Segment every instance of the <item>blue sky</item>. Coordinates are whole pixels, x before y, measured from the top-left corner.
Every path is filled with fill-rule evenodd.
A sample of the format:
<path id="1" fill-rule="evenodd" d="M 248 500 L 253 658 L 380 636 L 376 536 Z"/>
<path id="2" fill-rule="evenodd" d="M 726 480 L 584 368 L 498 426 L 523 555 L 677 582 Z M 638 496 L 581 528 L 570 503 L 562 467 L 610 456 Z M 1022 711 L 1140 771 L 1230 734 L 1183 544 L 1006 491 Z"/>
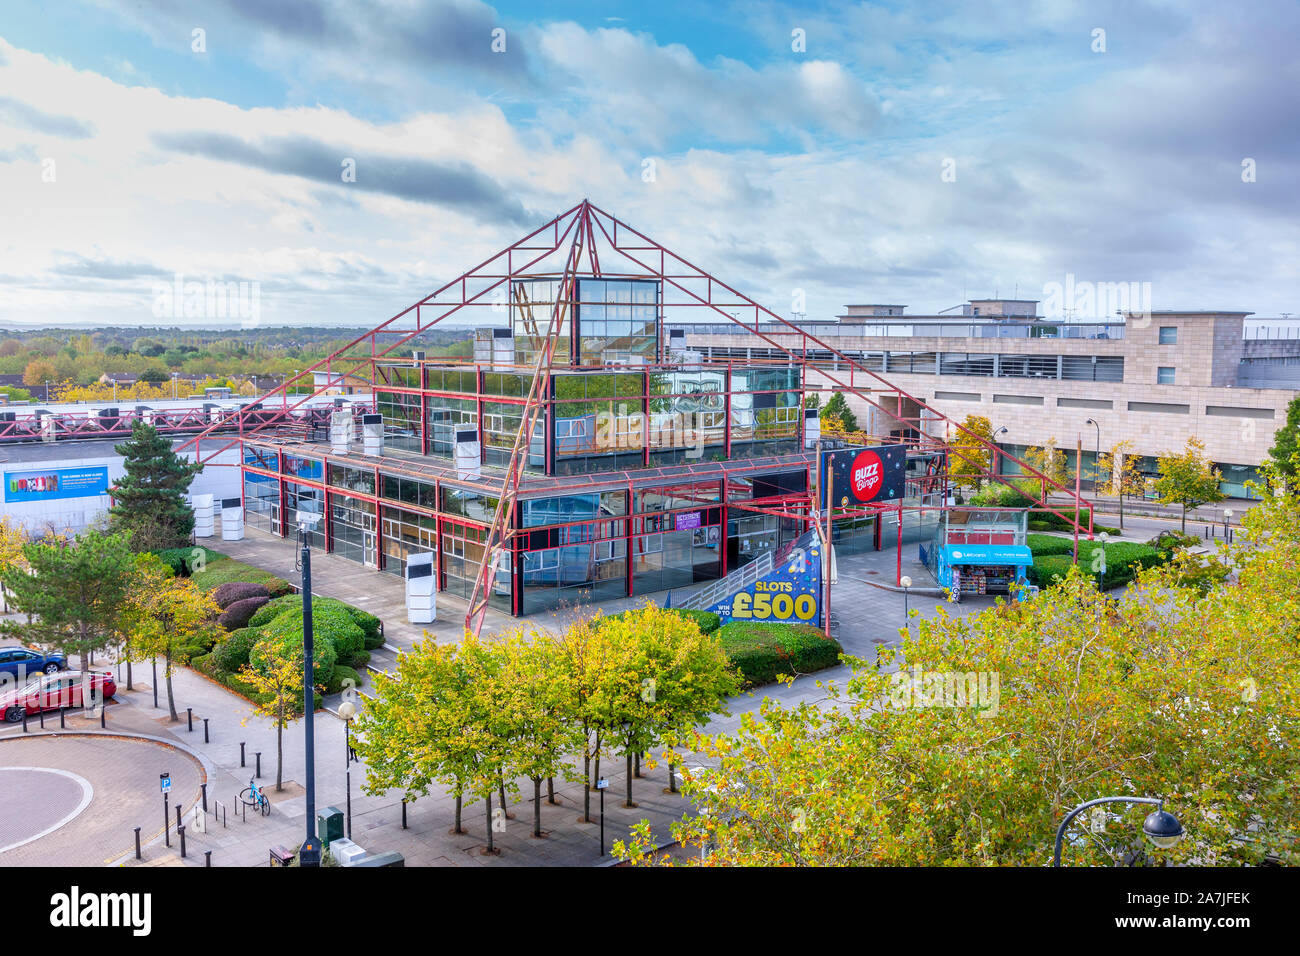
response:
<path id="1" fill-rule="evenodd" d="M 831 317 L 848 301 L 899 302 L 926 313 L 997 292 L 1038 298 L 1049 282 L 1151 282 L 1154 308 L 1226 308 L 1296 314 L 1299 75 L 1289 44 L 1300 21 L 1297 5 L 1146 2 L 789 3 L 547 4 L 378 0 L 216 0 L 188 9 L 165 0 L 9 1 L 0 15 L 0 200 L 11 213 L 0 225 L 0 320 L 149 324 L 150 284 L 170 275 L 260 282 L 265 321 L 374 324 L 585 195 L 783 313 L 801 291 L 810 317 Z M 356 159 L 359 183 L 338 182 L 339 158 Z M 505 53 L 491 51 L 492 30 L 505 30 Z M 192 50 L 193 30 L 204 30 L 204 50 Z"/>

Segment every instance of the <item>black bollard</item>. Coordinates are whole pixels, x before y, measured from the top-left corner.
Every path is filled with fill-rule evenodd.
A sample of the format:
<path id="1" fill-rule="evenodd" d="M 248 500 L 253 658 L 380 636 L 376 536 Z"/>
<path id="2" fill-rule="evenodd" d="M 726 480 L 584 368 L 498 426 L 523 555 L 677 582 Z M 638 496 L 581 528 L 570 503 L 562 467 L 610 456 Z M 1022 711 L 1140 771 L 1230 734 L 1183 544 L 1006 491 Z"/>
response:
<path id="1" fill-rule="evenodd" d="M 407 802 L 404 798 L 402 801 L 402 829 L 407 829 Z"/>
<path id="2" fill-rule="evenodd" d="M 106 729 L 106 704 L 101 702 L 99 708 L 101 729 Z"/>
<path id="3" fill-rule="evenodd" d="M 176 823 L 178 832 L 183 822 L 183 810 L 181 805 L 177 804 L 175 807 L 176 819 Z"/>
<path id="4" fill-rule="evenodd" d="M 138 826 L 134 828 L 135 850 L 135 858 L 138 860 L 142 859 L 141 852 L 141 844 L 140 839 L 141 827 Z"/>
<path id="5" fill-rule="evenodd" d="M 255 752 L 255 758 L 256 770 L 255 775 L 259 780 L 262 776 L 261 772 L 260 763 L 261 752 Z"/>
<path id="6" fill-rule="evenodd" d="M 240 745 L 241 752 L 240 761 L 240 767 L 242 768 L 246 766 L 245 759 L 245 742 L 241 742 Z"/>
<path id="7" fill-rule="evenodd" d="M 210 743 L 209 734 L 209 718 L 203 718 L 204 730 L 204 740 L 205 744 Z"/>
<path id="8" fill-rule="evenodd" d="M 28 718 L 26 709 L 24 707 L 22 715 L 23 732 L 26 733 L 28 732 Z"/>
<path id="9" fill-rule="evenodd" d="M 202 808 L 205 815 L 208 811 L 207 789 L 207 782 L 200 784 L 202 797 Z"/>
<path id="10" fill-rule="evenodd" d="M 43 731 L 45 725 L 44 722 L 45 715 L 45 711 L 42 707 L 42 709 L 39 713 L 40 726 Z"/>
<path id="11" fill-rule="evenodd" d="M 65 713 L 61 707 L 59 711 L 60 721 L 60 729 L 66 729 L 65 720 Z"/>
<path id="12" fill-rule="evenodd" d="M 204 851 L 205 855 L 205 867 L 211 867 L 211 850 Z"/>
<path id="13" fill-rule="evenodd" d="M 193 722 L 192 707 L 187 707 L 187 712 L 188 732 L 193 732 Z"/>
<path id="14" fill-rule="evenodd" d="M 182 859 L 186 858 L 185 828 L 183 825 L 178 827 L 178 832 L 180 840 L 180 855 Z"/>

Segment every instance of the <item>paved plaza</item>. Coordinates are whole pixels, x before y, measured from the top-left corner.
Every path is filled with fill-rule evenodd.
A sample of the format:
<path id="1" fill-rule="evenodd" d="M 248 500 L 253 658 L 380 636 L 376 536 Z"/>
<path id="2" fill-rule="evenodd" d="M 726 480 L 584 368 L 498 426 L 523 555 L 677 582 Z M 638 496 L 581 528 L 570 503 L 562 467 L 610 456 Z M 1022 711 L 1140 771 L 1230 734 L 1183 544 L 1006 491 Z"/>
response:
<path id="1" fill-rule="evenodd" d="M 193 671 L 179 667 L 173 679 L 181 720 L 176 724 L 154 702 L 149 666 L 136 666 L 131 691 L 120 668 L 117 699 L 106 708 L 106 729 L 70 710 L 60 731 L 57 717 L 47 717 L 45 731 L 33 718 L 25 734 L 20 724 L 0 724 L 0 800 L 6 809 L 0 828 L 0 865 L 204 865 L 207 850 L 213 866 L 266 865 L 272 845 L 296 848 L 305 836 L 303 729 L 300 721 L 284 731 L 285 790 L 275 791 L 275 729 L 247 701 Z M 556 780 L 557 806 L 542 800 L 544 839 L 532 838 L 531 784 L 521 780 L 521 794 L 512 797 L 504 832 L 493 833 L 501 855 L 486 856 L 485 807 L 478 801 L 463 807 L 464 834 L 453 834 L 455 799 L 440 789 L 409 804 L 402 828 L 402 792 L 364 794 L 365 765 L 352 764 L 352 838 L 369 852 L 399 851 L 410 865 L 503 866 L 601 864 L 598 824 L 579 822 L 584 791 L 579 783 Z M 832 601 L 833 632 L 848 654 L 874 661 L 878 647 L 900 643 L 904 624 L 903 595 L 893 588 L 899 555 L 893 550 L 840 557 Z M 363 607 L 385 621 L 386 646 L 372 656 L 372 669 L 392 670 L 398 650 L 408 648 L 426 632 L 439 643 L 461 639 L 465 602 L 440 594 L 438 622 L 425 628 L 406 623 L 402 581 L 331 555 L 313 554 L 313 591 Z M 681 795 L 666 793 L 667 767 L 647 768 L 633 787 L 637 808 L 623 808 L 624 761 L 613 758 L 600 769 L 611 780 L 605 807 L 607 841 L 623 837 L 632 823 L 648 818 L 658 841 L 668 842 L 670 823 L 691 809 Z M 346 807 L 344 723 L 333 713 L 338 699 L 331 697 L 315 716 L 317 808 Z M 822 682 L 847 680 L 849 669 L 844 665 L 738 696 L 704 729 L 725 733 L 767 696 L 788 704 L 823 699 Z M 251 529 L 243 542 L 210 541 L 220 552 L 294 580 L 294 543 Z M 911 543 L 903 551 L 903 571 L 919 584 L 908 597 L 909 607 L 922 616 L 972 613 L 992 604 L 995 599 L 972 597 L 955 606 L 922 584 L 931 582 Z M 273 806 L 269 817 L 242 816 L 237 795 L 255 775 L 257 754 L 261 754 L 261 780 Z M 187 826 L 185 861 L 174 828 L 166 845 L 158 776 L 170 772 L 172 814 L 178 800 Z M 558 629 L 588 609 L 574 608 L 529 618 L 527 624 Z M 496 634 L 520 622 L 490 610 L 483 633 Z M 644 603 L 640 597 L 601 603 L 606 614 Z M 141 827 L 142 860 L 134 859 L 133 827 Z M 184 708 L 193 708 L 194 730 L 190 731 Z M 207 828 L 199 832 L 196 807 Z M 678 602 L 690 591 L 673 592 Z M 593 820 L 599 801 L 593 792 Z"/>

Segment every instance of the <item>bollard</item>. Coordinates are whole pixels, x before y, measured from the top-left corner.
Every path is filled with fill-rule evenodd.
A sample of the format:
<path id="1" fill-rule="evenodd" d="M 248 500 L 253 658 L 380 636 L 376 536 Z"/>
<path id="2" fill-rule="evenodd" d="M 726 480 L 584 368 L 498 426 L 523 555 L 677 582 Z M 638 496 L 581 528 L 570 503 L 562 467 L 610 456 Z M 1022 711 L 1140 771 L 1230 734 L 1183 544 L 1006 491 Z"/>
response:
<path id="1" fill-rule="evenodd" d="M 211 867 L 211 850 L 204 851 L 205 855 L 205 867 Z"/>
<path id="2" fill-rule="evenodd" d="M 40 726 L 42 730 L 44 729 L 45 711 L 43 707 L 39 714 Z"/>
<path id="3" fill-rule="evenodd" d="M 141 852 L 141 844 L 140 839 L 141 827 L 137 826 L 134 829 L 135 851 L 135 858 L 138 860 L 142 859 Z"/>
<path id="4" fill-rule="evenodd" d="M 23 733 L 28 733 L 28 718 L 26 709 L 24 707 L 22 717 Z"/>
<path id="5" fill-rule="evenodd" d="M 245 759 L 245 749 L 246 743 L 241 741 L 240 746 L 241 755 L 240 758 L 240 767 L 243 768 L 246 766 Z"/>
<path id="6" fill-rule="evenodd" d="M 205 815 L 208 811 L 207 788 L 207 782 L 200 784 L 202 797 L 202 808 Z"/>
<path id="7" fill-rule="evenodd" d="M 187 707 L 187 712 L 188 732 L 193 732 L 193 720 L 192 707 Z"/>
<path id="8" fill-rule="evenodd" d="M 59 711 L 60 721 L 60 729 L 66 729 L 65 720 L 65 713 L 61 707 Z"/>
<path id="9" fill-rule="evenodd" d="M 261 752 L 255 752 L 255 761 L 256 769 L 255 776 L 259 779 L 262 777 L 260 763 Z"/>
<path id="10" fill-rule="evenodd" d="M 210 743 L 209 734 L 209 718 L 203 718 L 204 730 L 204 740 L 205 744 Z"/>
<path id="11" fill-rule="evenodd" d="M 177 804 L 175 807 L 177 829 L 180 830 L 183 822 L 183 813 L 181 804 Z"/>
<path id="12" fill-rule="evenodd" d="M 101 729 L 106 729 L 106 703 L 102 702 L 99 707 Z"/>
<path id="13" fill-rule="evenodd" d="M 178 832 L 180 840 L 180 855 L 182 859 L 186 858 L 185 828 L 183 825 L 178 827 Z"/>
<path id="14" fill-rule="evenodd" d="M 407 829 L 407 802 L 404 798 L 402 801 L 402 829 Z"/>

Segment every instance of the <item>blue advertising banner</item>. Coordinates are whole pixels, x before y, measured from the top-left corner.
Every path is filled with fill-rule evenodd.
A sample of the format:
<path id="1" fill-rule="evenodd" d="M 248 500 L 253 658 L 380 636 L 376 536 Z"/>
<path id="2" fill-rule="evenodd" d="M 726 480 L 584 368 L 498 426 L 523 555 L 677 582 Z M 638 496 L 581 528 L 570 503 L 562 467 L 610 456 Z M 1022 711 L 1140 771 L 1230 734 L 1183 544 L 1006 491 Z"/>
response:
<path id="1" fill-rule="evenodd" d="M 6 472 L 4 478 L 4 493 L 6 503 L 13 503 L 96 496 L 106 494 L 109 486 L 107 466 L 82 468 L 52 469 L 40 471 Z"/>
<path id="2" fill-rule="evenodd" d="M 706 610 L 719 615 L 725 623 L 736 620 L 800 623 L 821 627 L 822 565 L 822 546 L 816 530 L 809 530 L 778 555 L 775 565 L 770 573 Z"/>

